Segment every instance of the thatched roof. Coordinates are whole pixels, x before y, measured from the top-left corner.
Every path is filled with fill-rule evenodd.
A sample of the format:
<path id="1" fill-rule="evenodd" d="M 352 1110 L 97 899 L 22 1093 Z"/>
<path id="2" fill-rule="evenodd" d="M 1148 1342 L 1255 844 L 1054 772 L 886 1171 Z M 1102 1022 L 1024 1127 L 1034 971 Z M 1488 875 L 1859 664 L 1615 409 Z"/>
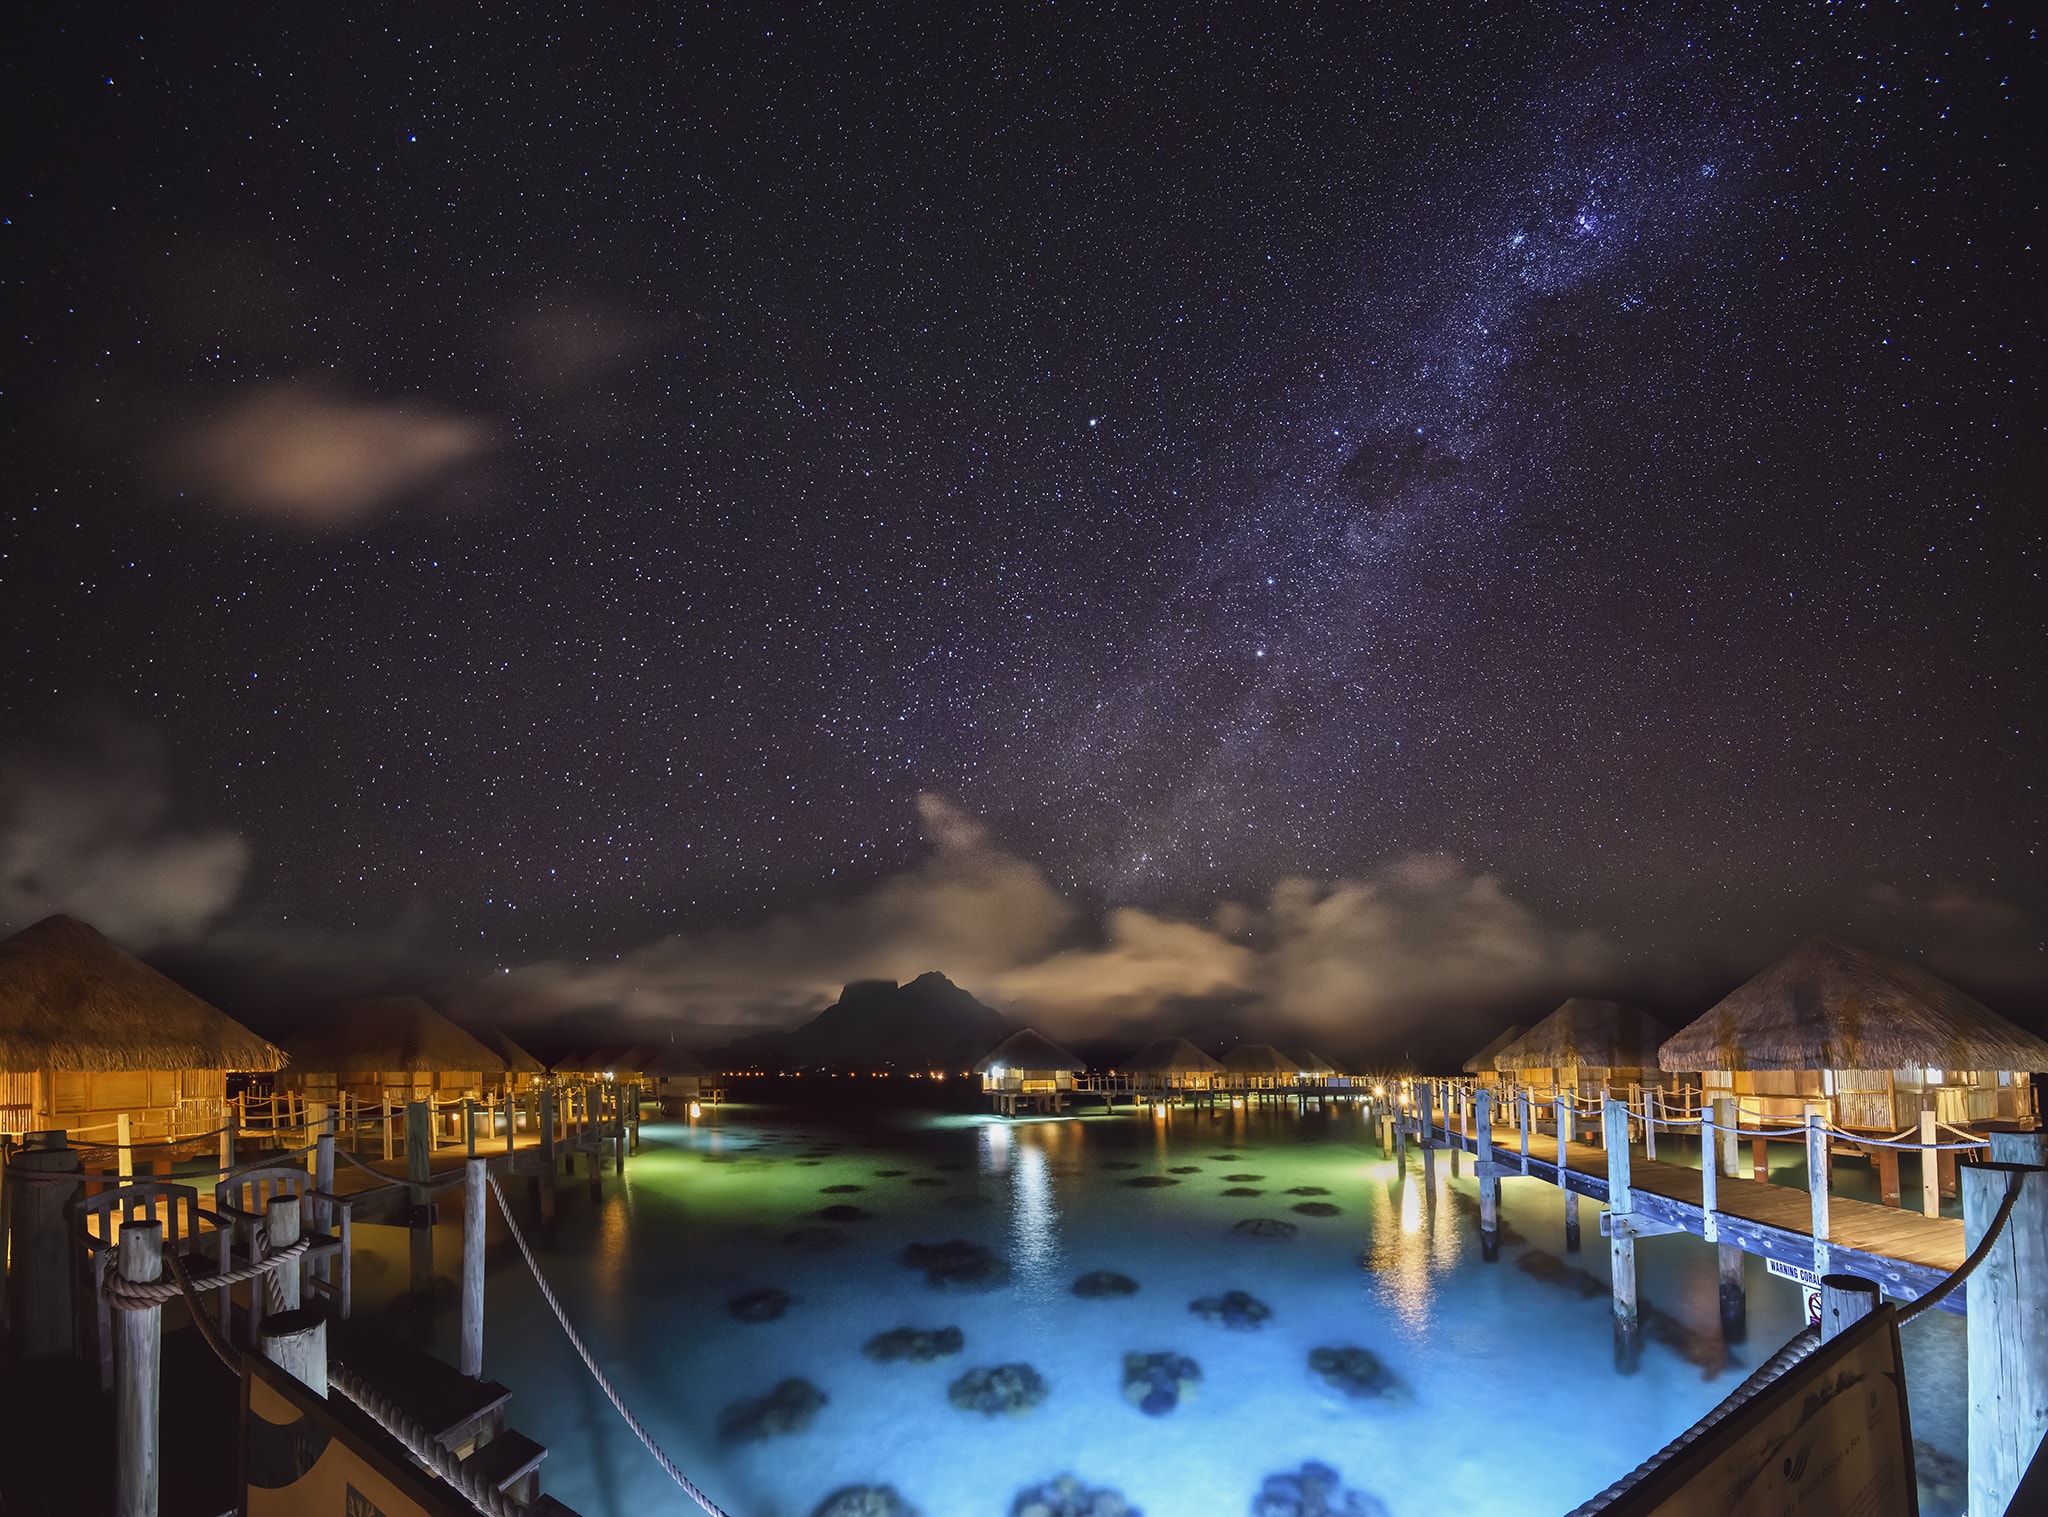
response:
<path id="1" fill-rule="evenodd" d="M 1085 1072 L 1085 1063 L 1032 1029 L 1023 1029 L 1007 1038 L 973 1067 L 973 1073 L 981 1074 L 998 1065 L 1019 1070 Z"/>
<path id="2" fill-rule="evenodd" d="M 1495 1057 L 1495 1067 L 1501 1071 L 1541 1068 L 1589 1068 L 1655 1069 L 1659 1045 L 1671 1036 L 1671 1029 L 1637 1008 L 1620 1002 L 1575 997 L 1567 1001 Z"/>
<path id="3" fill-rule="evenodd" d="M 322 1074 L 468 1072 L 503 1074 L 506 1068 L 505 1059 L 415 995 L 395 995 L 347 1001 L 315 1016 L 284 1042 L 295 1071 Z"/>
<path id="4" fill-rule="evenodd" d="M 1478 1073 L 1492 1073 L 1496 1070 L 1495 1057 L 1527 1033 L 1528 1029 L 1524 1024 L 1515 1024 L 1502 1032 L 1466 1061 L 1462 1067 L 1465 1072 Z"/>
<path id="5" fill-rule="evenodd" d="M 1337 1068 L 1312 1050 L 1304 1050 L 1296 1060 L 1300 1070 L 1304 1074 L 1323 1076 L 1335 1075 L 1339 1073 Z"/>
<path id="6" fill-rule="evenodd" d="M 640 1072 L 652 1076 L 666 1078 L 700 1076 L 710 1073 L 707 1067 L 688 1049 L 679 1043 L 669 1042 L 655 1047 L 639 1066 Z"/>
<path id="7" fill-rule="evenodd" d="M 1127 1072 L 1157 1074 L 1215 1074 L 1223 1071 L 1223 1064 L 1184 1038 L 1161 1038 L 1140 1049 L 1123 1067 Z"/>
<path id="8" fill-rule="evenodd" d="M 275 1071 L 285 1063 L 285 1053 L 122 949 L 80 920 L 57 914 L 0 941 L 0 1070 L 23 1072 L 45 1069 L 76 1071 L 191 1070 Z"/>
<path id="9" fill-rule="evenodd" d="M 1930 1066 L 1946 1069 L 2048 1071 L 2048 1045 L 1918 965 L 1825 936 L 1813 936 L 1734 991 L 1666 1043 L 1658 1056 L 1666 1071 L 1800 1071 L 1822 1069 L 1880 1070 Z"/>
<path id="10" fill-rule="evenodd" d="M 501 1029 L 493 1027 L 474 1029 L 473 1034 L 482 1045 L 498 1055 L 503 1062 L 506 1072 L 516 1074 L 537 1074 L 546 1072 L 546 1066 L 511 1038 Z"/>
<path id="11" fill-rule="evenodd" d="M 1299 1066 L 1271 1044 L 1240 1045 L 1223 1056 L 1222 1062 L 1228 1071 L 1247 1075 L 1292 1077 L 1300 1072 Z"/>

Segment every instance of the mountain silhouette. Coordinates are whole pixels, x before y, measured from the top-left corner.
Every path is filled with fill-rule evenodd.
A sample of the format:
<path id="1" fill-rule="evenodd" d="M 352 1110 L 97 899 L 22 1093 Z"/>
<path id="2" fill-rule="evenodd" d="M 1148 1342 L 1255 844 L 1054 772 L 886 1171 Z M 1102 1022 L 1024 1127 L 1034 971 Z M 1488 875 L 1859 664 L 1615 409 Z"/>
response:
<path id="1" fill-rule="evenodd" d="M 861 980 L 845 985 L 840 1000 L 797 1029 L 749 1035 L 729 1044 L 721 1061 L 731 1068 L 834 1068 L 963 1071 L 1013 1030 L 1004 1018 L 939 972 L 928 972 L 905 985 L 891 980 Z"/>

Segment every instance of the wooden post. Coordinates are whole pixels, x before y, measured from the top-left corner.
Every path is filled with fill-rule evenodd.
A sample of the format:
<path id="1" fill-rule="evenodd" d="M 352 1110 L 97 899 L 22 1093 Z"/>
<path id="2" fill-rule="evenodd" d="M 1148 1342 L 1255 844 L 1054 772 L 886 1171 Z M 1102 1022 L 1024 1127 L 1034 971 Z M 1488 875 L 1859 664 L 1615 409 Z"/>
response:
<path id="1" fill-rule="evenodd" d="M 327 1318 L 325 1310 L 317 1304 L 275 1313 L 266 1319 L 259 1334 L 258 1346 L 261 1354 L 324 1398 L 328 1392 Z"/>
<path id="2" fill-rule="evenodd" d="M 9 1312 L 19 1356 L 27 1363 L 72 1354 L 74 1343 L 74 1281 L 78 1272 L 70 1203 L 80 1187 L 81 1156 L 69 1147 L 64 1130 L 28 1132 L 10 1162 L 19 1173 L 7 1183 L 9 1248 L 8 1257 Z M 72 1178 L 47 1180 L 43 1176 Z"/>
<path id="3" fill-rule="evenodd" d="M 131 1117 L 126 1111 L 117 1114 L 116 1122 L 117 1140 L 117 1173 L 121 1184 L 125 1185 L 131 1180 L 134 1172 L 133 1159 Z"/>
<path id="4" fill-rule="evenodd" d="M 1966 1248 L 1975 1251 L 2014 1181 L 2023 1186 L 2006 1227 L 1968 1283 L 1967 1340 L 1969 1412 L 1969 1512 L 2005 1513 L 2048 1427 L 2048 1171 L 2048 1142 L 2040 1131 L 1991 1134 L 1991 1161 L 1960 1165 Z"/>
<path id="5" fill-rule="evenodd" d="M 635 1156 L 639 1153 L 643 1090 L 636 1082 L 631 1088 L 629 1152 Z M 1106 1096 L 1106 1106 L 1113 1113 L 1113 1101 Z"/>
<path id="6" fill-rule="evenodd" d="M 462 1100 L 461 1113 L 464 1135 L 466 1159 L 474 1159 L 476 1155 L 475 1101 L 466 1095 Z"/>
<path id="7" fill-rule="evenodd" d="M 234 1106 L 230 1103 L 223 1102 L 223 1124 L 219 1134 L 218 1151 L 219 1168 L 224 1172 L 232 1168 L 234 1164 L 235 1138 L 236 1127 Z"/>
<path id="8" fill-rule="evenodd" d="M 393 1156 L 393 1139 L 392 1126 L 393 1106 L 389 1090 L 385 1088 L 382 1093 L 383 1159 L 389 1161 Z"/>
<path id="9" fill-rule="evenodd" d="M 1739 1157 L 1739 1106 L 1734 1096 L 1715 1097 L 1711 1104 L 1714 1124 L 1719 1135 L 1718 1158 L 1719 1173 L 1726 1178 L 1740 1176 Z M 1702 1164 L 1707 1163 L 1704 1154 Z"/>
<path id="10" fill-rule="evenodd" d="M 1922 1183 L 1922 1207 L 1925 1217 L 1940 1217 L 1941 1194 L 1936 1150 L 1934 1146 L 1937 1140 L 1936 1115 L 1932 1109 L 1925 1109 L 1920 1114 L 1919 1125 Z"/>
<path id="11" fill-rule="evenodd" d="M 431 1178 L 432 1108 L 429 1102 L 408 1102 L 405 1114 L 405 1153 L 410 1205 L 409 1224 L 409 1289 L 415 1297 L 430 1296 L 432 1291 L 432 1193 L 426 1187 Z"/>
<path id="12" fill-rule="evenodd" d="M 269 1253 L 278 1253 L 298 1243 L 302 1236 L 303 1220 L 299 1198 L 290 1194 L 270 1197 L 265 1206 L 265 1229 Z M 303 1304 L 302 1271 L 296 1266 L 281 1266 L 272 1272 L 278 1284 L 282 1310 L 295 1310 Z M 263 1281 L 252 1282 L 252 1289 L 262 1289 Z"/>
<path id="13" fill-rule="evenodd" d="M 1706 1242 L 1718 1242 L 1719 1231 L 1718 1216 L 1718 1170 L 1714 1117 L 1711 1111 L 1703 1107 L 1700 1122 L 1700 1140 L 1702 1188 L 1703 1237 Z"/>
<path id="14" fill-rule="evenodd" d="M 472 1378 L 482 1379 L 483 1333 L 483 1307 L 486 1248 L 487 1161 L 475 1158 L 467 1160 L 464 1202 L 460 1367 L 461 1373 Z"/>
<path id="15" fill-rule="evenodd" d="M 1809 1105 L 1806 1115 L 1806 1139 L 1814 1253 L 1814 1273 L 1823 1275 L 1829 1273 L 1830 1257 L 1827 1242 L 1829 1235 L 1829 1142 L 1824 1108 Z"/>
<path id="16" fill-rule="evenodd" d="M 1641 1350 L 1634 1238 L 1627 1230 L 1633 1211 L 1628 1133 L 1629 1109 L 1626 1102 L 1610 1097 L 1603 1104 L 1603 1133 L 1608 1160 L 1610 1249 L 1615 1365 L 1622 1374 L 1634 1373 L 1639 1366 Z"/>
<path id="17" fill-rule="evenodd" d="M 1478 1157 L 1482 1259 L 1486 1262 L 1496 1262 L 1498 1258 L 1498 1210 L 1499 1178 L 1493 1171 L 1492 1092 L 1482 1088 L 1476 1094 L 1478 1137 Z"/>
<path id="18" fill-rule="evenodd" d="M 1880 1288 L 1877 1283 L 1862 1277 L 1848 1274 L 1829 1274 L 1821 1277 L 1821 1339 L 1824 1344 L 1876 1310 L 1880 1302 Z"/>
<path id="19" fill-rule="evenodd" d="M 159 1509 L 159 1472 L 158 1449 L 162 1307 L 154 1306 L 139 1310 L 116 1309 L 116 1511 L 119 1517 L 155 1517 Z M 121 1279 L 132 1283 L 155 1284 L 162 1274 L 162 1223 L 155 1220 L 130 1222 L 121 1229 L 116 1261 Z"/>
<path id="20" fill-rule="evenodd" d="M 1872 1156 L 1879 1183 L 1881 1205 L 1897 1208 L 1901 1202 L 1899 1150 L 1886 1146 L 1874 1148 Z"/>
<path id="21" fill-rule="evenodd" d="M 1427 1204 L 1433 1208 L 1436 1196 L 1435 1146 L 1433 1132 L 1434 1121 L 1433 1082 L 1423 1081 L 1420 1085 L 1419 1099 L 1420 1129 L 1424 1169 L 1425 1197 Z"/>
<path id="22" fill-rule="evenodd" d="M 1646 1160 L 1652 1161 L 1656 1160 L 1657 1122 L 1661 1101 L 1659 1087 L 1653 1085 L 1642 1089 L 1642 1129 Z"/>
<path id="23" fill-rule="evenodd" d="M 541 1166 L 539 1198 L 543 1235 L 552 1238 L 556 1215 L 556 1181 L 557 1167 L 554 1125 L 554 1089 L 544 1086 L 539 1095 L 539 1142 Z"/>
<path id="24" fill-rule="evenodd" d="M 503 1102 L 505 1151 L 508 1156 L 513 1154 L 516 1146 L 517 1104 L 509 1085 L 503 1094 Z"/>
<path id="25" fill-rule="evenodd" d="M 1560 1091 L 1556 1103 L 1557 1119 L 1558 1183 L 1564 1194 L 1565 1235 L 1567 1252 L 1578 1252 L 1581 1244 L 1580 1205 L 1578 1193 L 1569 1188 L 1568 1148 L 1573 1130 L 1572 1095 L 1567 1091 Z"/>
<path id="26" fill-rule="evenodd" d="M 1520 1087 L 1516 1093 L 1522 1173 L 1527 1174 L 1530 1148 L 1532 1095 L 1528 1087 Z"/>
<path id="27" fill-rule="evenodd" d="M 1746 1308 L 1745 1253 L 1739 1246 L 1724 1242 L 1718 1245 L 1717 1269 L 1720 1313 L 1724 1340 L 1731 1345 L 1746 1340 Z"/>

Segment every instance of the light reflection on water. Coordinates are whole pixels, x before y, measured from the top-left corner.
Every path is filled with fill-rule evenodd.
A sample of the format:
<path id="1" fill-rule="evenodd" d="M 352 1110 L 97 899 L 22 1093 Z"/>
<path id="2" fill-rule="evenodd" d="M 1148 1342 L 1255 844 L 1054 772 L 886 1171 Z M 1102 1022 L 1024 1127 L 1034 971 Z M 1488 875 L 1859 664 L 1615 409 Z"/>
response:
<path id="1" fill-rule="evenodd" d="M 806 1517 L 829 1490 L 870 1481 L 896 1484 L 929 1517 L 1002 1517 L 1021 1485 L 1066 1471 L 1121 1489 L 1151 1517 L 1245 1513 L 1263 1475 L 1324 1458 L 1402 1517 L 1438 1512 L 1561 1512 L 1704 1412 L 1797 1325 L 1798 1291 L 1761 1275 L 1751 1281 L 1752 1343 L 1719 1357 L 1713 1248 L 1690 1239 L 1656 1239 L 1641 1250 L 1645 1299 L 1670 1314 L 1674 1336 L 1650 1342 L 1642 1375 L 1624 1382 L 1612 1375 L 1604 1247 L 1589 1216 L 1585 1251 L 1565 1256 L 1557 1193 L 1533 1180 L 1503 1183 L 1501 1262 L 1477 1260 L 1475 1182 L 1439 1161 L 1433 1198 L 1414 1154 L 1403 1178 L 1355 1122 L 1263 1110 L 1142 1112 L 1046 1122 L 914 1117 L 840 1131 L 829 1116 L 725 1110 L 695 1130 L 647 1128 L 647 1149 L 593 1211 L 580 1185 L 564 1189 L 559 1244 L 542 1259 L 566 1306 L 658 1438 L 741 1517 Z M 589 1517 L 669 1509 L 661 1476 L 580 1388 L 587 1379 L 562 1347 L 515 1254 L 494 1254 L 487 1309 L 487 1373 L 513 1387 L 512 1424 L 550 1447 L 546 1486 Z M 810 1429 L 751 1446 L 721 1447 L 713 1432 L 720 1409 L 794 1375 L 813 1381 L 828 1399 Z M 945 1387 L 967 1366 L 1029 1361 L 1052 1388 L 1029 1418 L 991 1420 L 953 1411 Z M 1348 1403 L 1308 1377 L 1304 1358 L 1318 1344 L 1354 1344 L 1378 1354 L 1415 1392 L 1404 1408 Z M 1166 1418 L 1147 1419 L 1121 1400 L 1121 1354 L 1170 1348 L 1196 1356 L 1206 1372 L 1201 1392 Z M 987 1292 L 936 1291 L 900 1262 L 908 1242 L 982 1242 L 1010 1264 L 1010 1283 Z M 859 1352 L 868 1337 L 901 1325 L 962 1328 L 965 1355 L 930 1365 L 874 1365 Z M 1188 1315 L 1192 1298 L 1245 1288 L 1275 1311 L 1265 1330 L 1236 1334 Z M 785 1320 L 747 1326 L 724 1310 L 732 1296 L 771 1284 L 796 1299 Z M 1074 1298 L 1073 1276 L 1110 1267 L 1141 1281 L 1139 1295 L 1114 1302 Z M 1289 1242 L 1249 1241 L 1231 1230 L 1246 1217 L 1286 1220 L 1299 1230 Z M 827 1229 L 810 1224 L 847 1184 L 868 1217 Z M 1479 1373 L 1490 1412 L 1484 1459 L 1475 1458 L 1469 1419 Z M 1336 1216 L 1295 1215 L 1296 1187 L 1325 1187 Z M 1259 1174 L 1257 1198 L 1224 1197 L 1227 1171 Z M 845 1146 L 808 1168 L 792 1161 L 829 1135 Z M 1126 1189 L 1127 1180 L 1177 1169 L 1176 1186 Z M 1570 1437 L 1557 1434 L 1556 1397 L 1574 1405 Z M 827 1247 L 793 1246 L 793 1237 L 837 1232 Z M 451 1277 L 460 1244 L 436 1257 Z"/>

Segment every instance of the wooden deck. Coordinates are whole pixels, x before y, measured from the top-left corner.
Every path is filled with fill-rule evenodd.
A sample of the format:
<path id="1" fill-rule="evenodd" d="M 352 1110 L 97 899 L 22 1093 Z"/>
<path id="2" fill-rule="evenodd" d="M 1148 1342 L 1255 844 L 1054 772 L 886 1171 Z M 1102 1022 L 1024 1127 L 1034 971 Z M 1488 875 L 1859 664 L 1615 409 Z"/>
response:
<path id="1" fill-rule="evenodd" d="M 1961 1265 L 1966 1255 L 1963 1222 L 1831 1195 L 1827 1244 L 1830 1271 L 1858 1274 L 1877 1281 L 1896 1299 L 1911 1300 L 1931 1289 Z M 1805 1270 L 1813 1269 L 1812 1202 L 1807 1190 L 1723 1175 L 1718 1177 L 1715 1218 L 1718 1240 Z M 1503 1174 L 1536 1177 L 1604 1204 L 1609 1200 L 1608 1153 L 1599 1146 L 1577 1142 L 1567 1144 L 1566 1174 L 1560 1181 L 1555 1137 L 1532 1134 L 1526 1170 L 1521 1159 L 1519 1129 L 1495 1126 L 1492 1133 L 1493 1157 Z M 1629 1181 L 1636 1217 L 1706 1237 L 1702 1174 L 1698 1169 L 1644 1158 L 1631 1154 Z M 1480 1139 L 1435 1127 L 1436 1144 L 1478 1155 Z M 1967 1285 L 1940 1302 L 1940 1309 L 1963 1312 Z"/>

